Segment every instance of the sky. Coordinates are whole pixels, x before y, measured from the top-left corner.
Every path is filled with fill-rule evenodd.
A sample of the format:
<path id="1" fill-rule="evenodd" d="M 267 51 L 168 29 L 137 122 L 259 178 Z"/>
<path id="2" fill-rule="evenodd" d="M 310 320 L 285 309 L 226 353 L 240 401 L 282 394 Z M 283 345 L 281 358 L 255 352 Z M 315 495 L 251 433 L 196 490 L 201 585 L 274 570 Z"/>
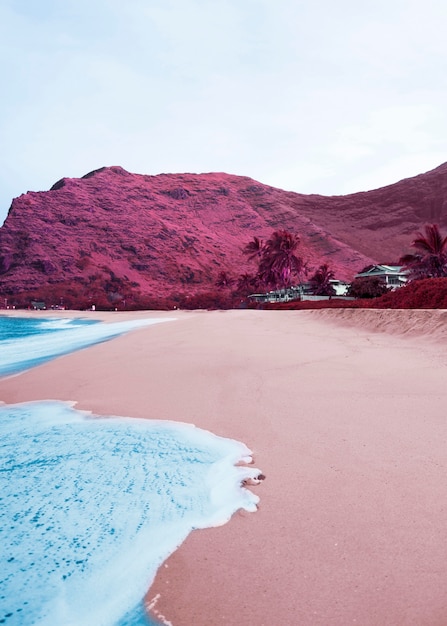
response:
<path id="1" fill-rule="evenodd" d="M 336 195 L 374 189 L 429 170 L 447 161 L 447 49 L 445 0 L 184 0 L 0 0 L 0 225 L 5 217 L 13 198 L 29 191 L 44 191 L 62 177 L 79 177 L 102 166 L 119 165 L 131 172 L 145 174 L 216 171 L 246 176 L 270 185 L 297 192 Z"/>

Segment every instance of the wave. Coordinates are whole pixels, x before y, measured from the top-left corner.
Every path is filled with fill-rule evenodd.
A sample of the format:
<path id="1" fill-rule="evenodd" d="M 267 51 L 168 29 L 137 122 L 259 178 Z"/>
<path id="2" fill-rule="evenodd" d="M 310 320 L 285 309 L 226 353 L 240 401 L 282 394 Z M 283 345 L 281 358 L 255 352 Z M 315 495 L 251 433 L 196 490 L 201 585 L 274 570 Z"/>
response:
<path id="1" fill-rule="evenodd" d="M 67 328 L 53 332 L 41 332 L 23 337 L 1 340 L 0 345 L 0 375 L 14 374 L 51 359 L 94 344 L 103 342 L 133 330 L 162 322 L 172 321 L 176 318 L 152 318 L 150 319 L 137 320 L 109 323 L 84 323 L 74 326 L 67 324 Z"/>
<path id="2" fill-rule="evenodd" d="M 238 508 L 254 512 L 259 498 L 243 486 L 245 480 L 257 481 L 259 470 L 239 463 L 251 461 L 251 451 L 243 444 L 182 423 L 118 417 L 100 418 L 75 410 L 70 403 L 47 401 L 0 406 L 0 468 L 2 547 L 4 557 L 0 577 L 0 616 L 10 626 L 32 625 L 111 626 L 136 610 L 150 585 L 160 564 L 182 543 L 191 530 L 224 524 Z"/>
<path id="3" fill-rule="evenodd" d="M 53 319 L 41 320 L 37 326 L 43 330 L 59 329 L 63 329 L 67 328 L 67 326 L 75 324 L 75 325 L 81 321 L 76 318 L 68 318 L 58 319 L 57 318 Z M 92 323 L 97 323 L 95 322 L 89 322 Z"/>

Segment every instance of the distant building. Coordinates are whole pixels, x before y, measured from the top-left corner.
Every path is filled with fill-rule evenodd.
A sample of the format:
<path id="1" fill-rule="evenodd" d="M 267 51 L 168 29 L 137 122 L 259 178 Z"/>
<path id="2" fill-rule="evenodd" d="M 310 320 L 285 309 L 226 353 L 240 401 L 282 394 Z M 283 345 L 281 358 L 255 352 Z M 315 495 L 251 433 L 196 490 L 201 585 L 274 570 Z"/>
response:
<path id="1" fill-rule="evenodd" d="M 285 289 L 275 290 L 265 293 L 258 293 L 247 296 L 251 301 L 268 303 L 279 302 L 289 302 L 295 300 L 326 300 L 332 298 L 342 298 L 346 296 L 350 283 L 335 279 L 329 281 L 333 287 L 335 292 L 334 296 L 330 296 L 314 295 L 313 287 L 310 282 L 305 282 L 299 285 Z"/>
<path id="2" fill-rule="evenodd" d="M 293 300 L 300 299 L 300 293 L 298 289 L 294 288 L 288 288 L 290 289 L 274 290 L 264 293 L 255 293 L 248 296 L 249 299 L 255 302 L 265 303 L 282 302 L 288 302 Z"/>
<path id="3" fill-rule="evenodd" d="M 376 277 L 380 279 L 391 289 L 395 289 L 404 285 L 408 279 L 408 271 L 404 269 L 404 266 L 396 265 L 372 265 L 356 275 L 355 278 L 359 278 Z"/>
<path id="4" fill-rule="evenodd" d="M 335 291 L 335 295 L 338 296 L 346 296 L 347 293 L 350 286 L 350 283 L 336 279 L 332 279 L 328 282 L 331 284 Z"/>

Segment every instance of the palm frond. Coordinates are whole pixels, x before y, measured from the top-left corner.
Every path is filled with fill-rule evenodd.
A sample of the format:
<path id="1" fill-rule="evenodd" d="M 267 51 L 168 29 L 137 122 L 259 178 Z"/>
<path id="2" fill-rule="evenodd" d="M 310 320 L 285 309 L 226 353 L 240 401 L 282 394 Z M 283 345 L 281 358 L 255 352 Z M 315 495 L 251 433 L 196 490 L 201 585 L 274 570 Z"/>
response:
<path id="1" fill-rule="evenodd" d="M 407 254 L 401 257 L 400 261 L 408 270 L 410 279 L 437 277 L 443 277 L 447 276 L 447 236 L 443 237 L 437 224 L 427 224 L 424 229 L 425 233 L 418 232 L 411 245 L 418 251 L 414 254 Z"/>

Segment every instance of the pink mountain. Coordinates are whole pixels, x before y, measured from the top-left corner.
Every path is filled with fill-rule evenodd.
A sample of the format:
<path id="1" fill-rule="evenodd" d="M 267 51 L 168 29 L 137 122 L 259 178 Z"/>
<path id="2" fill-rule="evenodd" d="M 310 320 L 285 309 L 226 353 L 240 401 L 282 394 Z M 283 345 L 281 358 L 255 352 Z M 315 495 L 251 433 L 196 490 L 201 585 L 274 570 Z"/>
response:
<path id="1" fill-rule="evenodd" d="M 9 295 L 50 286 L 73 284 L 86 293 L 94 285 L 109 293 L 122 290 L 123 285 L 154 296 L 167 296 L 175 292 L 196 292 L 212 287 L 220 270 L 237 275 L 252 268 L 240 250 L 254 236 L 265 239 L 276 229 L 287 229 L 301 237 L 301 254 L 312 269 L 327 262 L 339 279 L 350 279 L 365 266 L 374 262 L 391 263 L 407 252 L 414 233 L 429 221 L 447 228 L 447 163 L 434 170 L 377 190 L 341 196 L 307 195 L 285 191 L 262 184 L 249 178 L 218 173 L 198 174 L 162 174 L 155 176 L 132 174 L 119 167 L 102 168 L 77 179 L 63 178 L 47 192 L 29 192 L 14 200 L 0 234 L 0 295 Z"/>

